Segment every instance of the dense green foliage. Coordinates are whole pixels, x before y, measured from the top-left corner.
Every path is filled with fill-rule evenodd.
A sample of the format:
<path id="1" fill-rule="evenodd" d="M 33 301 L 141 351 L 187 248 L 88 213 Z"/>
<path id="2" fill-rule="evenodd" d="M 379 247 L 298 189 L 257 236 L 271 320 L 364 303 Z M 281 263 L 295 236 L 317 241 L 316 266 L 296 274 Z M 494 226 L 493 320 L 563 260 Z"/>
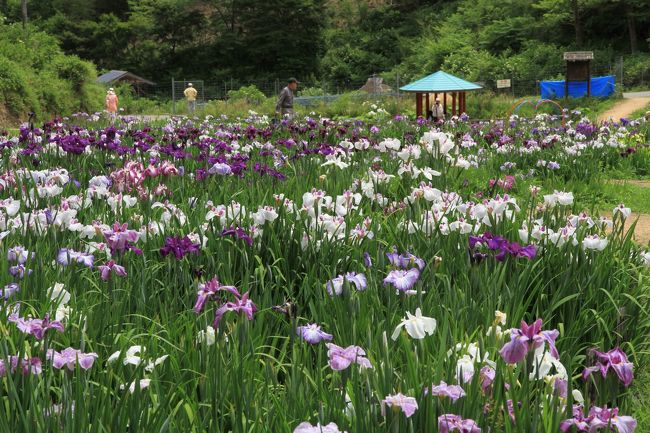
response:
<path id="1" fill-rule="evenodd" d="M 29 29 L 25 30 L 16 24 L 8 25 L 0 24 L 0 100 L 3 104 L 0 113 L 0 121 L 5 117 L 11 118 L 25 115 L 28 111 L 33 111 L 38 115 L 49 113 L 67 114 L 75 111 L 99 109 L 101 103 L 101 90 L 93 84 L 96 77 L 95 67 L 90 63 L 72 55 L 64 55 L 55 38 L 44 33 Z"/>
<path id="2" fill-rule="evenodd" d="M 242 84 L 252 80 L 271 80 L 296 75 L 306 80 L 354 87 L 374 73 L 392 76 L 400 73 L 404 80 L 441 68 L 474 80 L 488 81 L 505 77 L 531 81 L 558 76 L 563 70 L 562 51 L 568 49 L 588 49 L 597 52 L 593 67 L 596 73 L 619 72 L 620 58 L 624 54 L 625 85 L 637 85 L 647 81 L 650 74 L 650 11 L 645 0 L 452 0 L 363 1 L 341 0 L 275 0 L 264 2 L 249 0 L 122 0 L 109 2 L 97 0 L 28 0 L 29 19 L 58 39 L 64 50 L 95 62 L 100 69 L 126 69 L 156 81 L 185 76 L 201 77 L 214 81 L 236 79 Z M 20 0 L 5 0 L 0 3 L 0 14 L 4 13 L 10 21 L 19 22 L 22 18 Z"/>

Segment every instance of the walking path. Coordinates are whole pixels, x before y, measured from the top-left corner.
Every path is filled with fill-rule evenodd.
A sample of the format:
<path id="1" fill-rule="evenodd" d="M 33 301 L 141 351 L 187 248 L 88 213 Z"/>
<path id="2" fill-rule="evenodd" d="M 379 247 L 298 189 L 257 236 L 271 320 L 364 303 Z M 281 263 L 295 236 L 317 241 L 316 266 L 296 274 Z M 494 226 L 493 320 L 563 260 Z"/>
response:
<path id="1" fill-rule="evenodd" d="M 623 100 L 619 102 L 613 107 L 600 115 L 598 120 L 605 121 L 611 119 L 617 121 L 621 118 L 626 117 L 638 110 L 650 104 L 650 91 L 644 92 L 623 93 Z"/>

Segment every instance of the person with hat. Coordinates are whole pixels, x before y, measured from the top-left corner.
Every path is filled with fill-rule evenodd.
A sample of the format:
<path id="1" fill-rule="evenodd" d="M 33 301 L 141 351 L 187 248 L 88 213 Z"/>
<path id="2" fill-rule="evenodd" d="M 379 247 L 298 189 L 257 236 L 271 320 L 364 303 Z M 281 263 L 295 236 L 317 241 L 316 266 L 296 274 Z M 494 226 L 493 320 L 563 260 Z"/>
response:
<path id="1" fill-rule="evenodd" d="M 294 93 L 296 90 L 299 83 L 295 78 L 290 78 L 286 87 L 282 91 L 279 96 L 276 106 L 276 114 L 289 117 L 291 119 L 294 115 L 293 105 L 294 99 Z"/>
<path id="2" fill-rule="evenodd" d="M 431 113 L 434 122 L 444 121 L 445 116 L 444 109 L 444 108 L 441 103 L 439 98 L 435 98 L 435 103 L 432 108 Z"/>
<path id="3" fill-rule="evenodd" d="M 187 101 L 189 114 L 192 116 L 194 115 L 196 104 L 197 90 L 194 88 L 192 83 L 188 83 L 188 87 L 184 90 L 184 95 Z"/>
<path id="4" fill-rule="evenodd" d="M 106 109 L 110 116 L 112 122 L 114 122 L 118 109 L 118 105 L 119 101 L 117 96 L 113 88 L 109 88 L 106 96 L 105 103 Z"/>

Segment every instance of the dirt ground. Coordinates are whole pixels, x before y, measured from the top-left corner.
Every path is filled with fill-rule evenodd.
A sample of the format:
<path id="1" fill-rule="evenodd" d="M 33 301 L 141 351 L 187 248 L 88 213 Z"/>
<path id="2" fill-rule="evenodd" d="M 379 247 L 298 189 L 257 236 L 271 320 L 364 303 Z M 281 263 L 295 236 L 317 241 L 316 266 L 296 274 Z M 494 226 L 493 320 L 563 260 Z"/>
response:
<path id="1" fill-rule="evenodd" d="M 628 116 L 637 110 L 642 108 L 649 104 L 650 104 L 650 97 L 637 97 L 633 98 L 626 98 L 624 99 L 609 110 L 603 113 L 599 116 L 599 120 L 602 121 L 608 120 L 611 118 L 616 121 L 623 117 Z"/>
<path id="2" fill-rule="evenodd" d="M 650 214 L 637 214 L 633 213 L 628 220 L 629 221 L 634 222 L 638 218 L 637 223 L 635 227 L 634 240 L 642 245 L 646 245 L 650 240 Z"/>
<path id="3" fill-rule="evenodd" d="M 612 184 L 621 185 L 625 185 L 627 184 L 644 188 L 650 188 L 650 180 L 634 180 L 624 179 L 622 180 L 612 180 L 611 182 Z M 649 193 L 650 195 L 650 190 Z"/>

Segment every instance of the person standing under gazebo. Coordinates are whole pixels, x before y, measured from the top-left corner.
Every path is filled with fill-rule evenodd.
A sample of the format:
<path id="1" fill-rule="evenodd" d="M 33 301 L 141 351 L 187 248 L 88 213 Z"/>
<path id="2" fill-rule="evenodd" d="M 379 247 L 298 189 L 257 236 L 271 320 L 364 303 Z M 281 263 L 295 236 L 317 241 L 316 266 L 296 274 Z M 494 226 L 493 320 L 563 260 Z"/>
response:
<path id="1" fill-rule="evenodd" d="M 432 107 L 431 114 L 434 122 L 439 122 L 444 121 L 445 117 L 444 108 L 440 102 L 440 98 L 436 98 L 435 103 Z"/>

